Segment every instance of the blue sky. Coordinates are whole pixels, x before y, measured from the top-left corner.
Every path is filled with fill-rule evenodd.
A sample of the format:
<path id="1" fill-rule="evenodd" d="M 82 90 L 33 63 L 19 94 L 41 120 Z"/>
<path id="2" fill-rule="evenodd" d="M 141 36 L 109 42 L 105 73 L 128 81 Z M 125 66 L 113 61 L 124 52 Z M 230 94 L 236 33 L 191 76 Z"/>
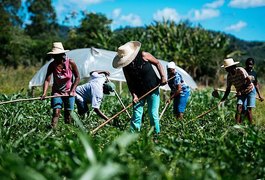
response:
<path id="1" fill-rule="evenodd" d="M 69 16 L 72 12 L 76 13 L 77 17 L 75 21 L 72 21 L 70 25 L 78 25 L 80 18 L 80 13 L 81 11 L 89 13 L 91 12 L 104 14 L 108 18 L 114 20 L 111 26 L 113 30 L 118 27 L 130 26 L 135 27 L 148 25 L 155 21 L 162 21 L 163 18 L 172 20 L 178 23 L 179 21 L 187 19 L 195 25 L 200 24 L 204 28 L 208 30 L 212 30 L 224 32 L 236 36 L 237 38 L 249 41 L 265 41 L 265 0 L 52 0 L 53 5 L 57 13 L 59 23 L 62 23 L 66 16 Z"/>

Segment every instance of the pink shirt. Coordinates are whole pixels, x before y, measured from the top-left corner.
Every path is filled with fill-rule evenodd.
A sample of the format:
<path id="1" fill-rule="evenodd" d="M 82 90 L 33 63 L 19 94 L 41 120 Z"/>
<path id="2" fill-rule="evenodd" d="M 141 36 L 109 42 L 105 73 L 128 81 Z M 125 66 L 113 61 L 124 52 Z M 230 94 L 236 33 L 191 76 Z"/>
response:
<path id="1" fill-rule="evenodd" d="M 52 88 L 52 94 L 55 95 L 68 95 L 69 91 L 70 92 L 72 84 L 73 84 L 73 75 L 72 71 L 70 67 L 70 60 L 67 56 L 66 59 L 64 63 L 64 66 L 62 70 L 59 68 L 54 64 L 53 65 L 54 69 L 52 73 L 53 73 L 53 78 L 54 82 Z"/>

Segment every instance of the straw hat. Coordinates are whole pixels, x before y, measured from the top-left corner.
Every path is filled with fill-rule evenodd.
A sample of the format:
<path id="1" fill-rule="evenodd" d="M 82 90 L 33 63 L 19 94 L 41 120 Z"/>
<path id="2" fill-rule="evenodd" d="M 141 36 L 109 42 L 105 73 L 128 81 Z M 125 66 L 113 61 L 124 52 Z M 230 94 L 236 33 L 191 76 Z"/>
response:
<path id="1" fill-rule="evenodd" d="M 52 51 L 47 53 L 48 54 L 60 54 L 70 51 L 68 50 L 64 50 L 64 48 L 61 42 L 54 42 L 53 45 Z"/>
<path id="2" fill-rule="evenodd" d="M 176 68 L 176 66 L 174 62 L 170 62 L 167 64 L 167 68 L 174 69 Z"/>
<path id="3" fill-rule="evenodd" d="M 224 61 L 224 65 L 220 66 L 226 68 L 237 64 L 240 62 L 233 62 L 235 61 L 231 58 L 226 59 Z"/>
<path id="4" fill-rule="evenodd" d="M 120 68 L 124 67 L 128 65 L 134 60 L 138 53 L 140 49 L 141 45 L 141 43 L 137 41 L 130 41 L 123 45 L 118 48 L 117 54 L 114 58 L 112 64 L 113 67 L 116 68 Z"/>

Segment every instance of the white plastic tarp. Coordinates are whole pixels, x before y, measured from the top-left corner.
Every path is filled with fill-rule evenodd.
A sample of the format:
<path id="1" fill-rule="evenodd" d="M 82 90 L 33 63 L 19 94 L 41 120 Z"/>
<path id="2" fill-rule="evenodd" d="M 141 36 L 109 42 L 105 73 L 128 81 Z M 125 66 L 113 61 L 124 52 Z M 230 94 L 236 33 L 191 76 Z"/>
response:
<path id="1" fill-rule="evenodd" d="M 110 72 L 110 76 L 109 79 L 115 81 L 117 81 L 126 82 L 122 69 L 123 68 L 117 69 L 113 68 L 112 65 L 112 61 L 114 57 L 115 57 L 117 53 L 116 52 L 102 49 L 90 48 L 84 48 L 82 49 L 78 49 L 72 50 L 66 53 L 68 57 L 74 60 L 77 65 L 80 75 L 81 79 L 89 77 L 89 73 L 94 70 L 106 70 Z M 41 86 L 43 85 L 47 70 L 49 63 L 53 60 L 51 60 L 45 64 L 33 77 L 30 81 L 29 83 L 29 87 L 30 89 L 35 86 Z M 177 72 L 179 72 L 182 76 L 186 83 L 193 89 L 197 88 L 197 86 L 195 82 L 189 74 L 185 71 L 179 67 L 177 67 Z M 163 66 L 165 71 L 166 71 L 166 66 L 167 62 L 162 60 L 159 60 L 160 62 Z M 169 90 L 168 84 L 164 86 L 161 86 L 162 89 Z M 51 80 L 51 84 L 53 83 Z M 157 70 L 156 73 L 158 74 Z"/>

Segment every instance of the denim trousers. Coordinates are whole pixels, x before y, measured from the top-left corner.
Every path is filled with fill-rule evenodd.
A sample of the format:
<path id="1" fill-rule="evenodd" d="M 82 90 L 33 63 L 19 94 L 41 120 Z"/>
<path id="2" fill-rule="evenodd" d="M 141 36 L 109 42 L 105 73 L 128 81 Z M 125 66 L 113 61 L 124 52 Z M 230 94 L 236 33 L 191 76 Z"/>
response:
<path id="1" fill-rule="evenodd" d="M 133 106 L 133 115 L 131 121 L 130 130 L 131 132 L 140 131 L 141 127 L 142 119 L 144 108 L 145 102 L 147 102 L 148 109 L 148 113 L 150 120 L 150 124 L 153 128 L 154 126 L 155 133 L 160 133 L 159 114 L 159 108 L 160 100 L 159 89 L 157 89 L 155 90 L 144 98 L 142 99 Z"/>
<path id="2" fill-rule="evenodd" d="M 188 91 L 189 92 L 185 92 L 180 94 L 176 97 L 174 99 L 173 112 L 175 115 L 179 113 L 184 113 L 184 111 L 185 111 L 189 96 L 190 96 L 190 92 Z"/>
<path id="3" fill-rule="evenodd" d="M 251 92 L 247 94 L 241 95 L 237 98 L 237 104 L 243 105 L 243 110 L 247 110 L 248 107 L 253 108 L 255 107 L 256 101 L 256 91 L 255 86 Z"/>

